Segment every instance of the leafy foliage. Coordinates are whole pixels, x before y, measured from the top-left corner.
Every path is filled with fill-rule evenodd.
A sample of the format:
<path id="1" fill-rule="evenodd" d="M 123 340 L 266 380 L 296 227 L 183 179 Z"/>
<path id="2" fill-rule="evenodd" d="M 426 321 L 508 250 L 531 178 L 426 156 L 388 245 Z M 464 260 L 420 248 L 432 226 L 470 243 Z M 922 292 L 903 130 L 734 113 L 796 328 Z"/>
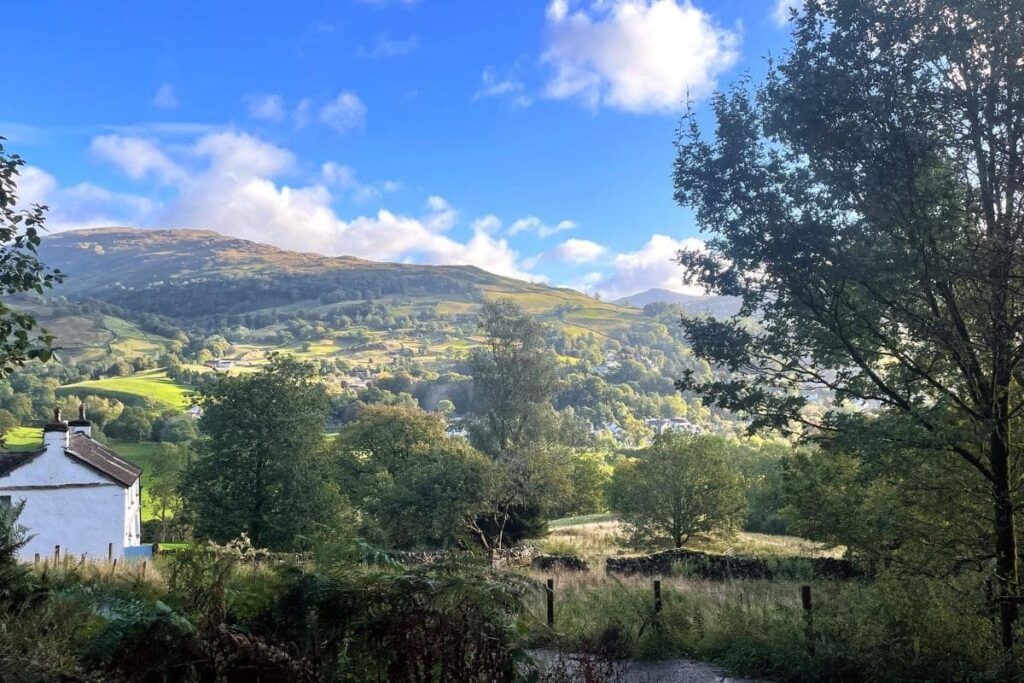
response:
<path id="1" fill-rule="evenodd" d="M 1024 90 L 1018 87 L 1024 48 L 1014 29 L 1024 17 L 1020 5 L 987 1 L 909 3 L 886 0 L 817 0 L 808 3 L 795 23 L 792 48 L 758 89 L 744 83 L 714 98 L 715 132 L 708 140 L 692 113 L 682 125 L 675 171 L 676 199 L 693 208 L 708 237 L 709 251 L 679 254 L 689 282 L 743 299 L 743 313 L 758 315 L 757 328 L 738 321 L 684 320 L 696 353 L 733 373 L 707 381 L 683 381 L 683 387 L 700 390 L 713 404 L 750 414 L 753 428 L 806 423 L 831 433 L 855 424 L 832 412 L 819 421 L 805 411 L 811 396 L 832 396 L 838 409 L 871 406 L 904 423 L 892 433 L 906 453 L 941 453 L 963 460 L 990 494 L 991 547 L 1001 594 L 1016 595 L 1019 587 L 1017 532 L 1016 448 L 1010 423 L 1022 408 L 1020 332 L 1024 319 L 1022 200 L 1024 196 L 1024 140 L 1016 133 L 1024 124 Z M 1004 602 L 1000 639 L 1011 648 L 1016 608 Z"/>
<path id="2" fill-rule="evenodd" d="M 185 509 L 199 537 L 223 542 L 246 532 L 255 544 L 276 549 L 292 548 L 320 524 L 331 524 L 333 511 L 340 509 L 336 494 L 326 478 L 324 429 L 328 405 L 324 389 L 311 367 L 291 359 L 276 357 L 259 373 L 226 378 L 203 390 L 200 399 L 204 412 L 199 424 L 202 436 L 197 445 L 197 457 L 186 470 L 181 489 Z"/>
<path id="3" fill-rule="evenodd" d="M 728 532 L 739 527 L 746 510 L 742 482 L 738 473 L 730 467 L 726 457 L 727 443 L 720 438 L 706 435 L 667 434 L 657 437 L 653 445 L 616 466 L 609 492 L 609 502 L 612 510 L 618 513 L 631 531 L 633 544 L 640 547 L 667 541 L 679 549 L 695 535 L 713 532 Z"/>
<path id="4" fill-rule="evenodd" d="M 38 258 L 38 250 L 41 244 L 41 233 L 45 228 L 46 207 L 37 205 L 24 209 L 18 207 L 16 182 L 21 168 L 26 163 L 16 154 L 9 154 L 0 143 L 0 293 L 6 297 L 27 292 L 41 293 L 64 279 L 61 271 L 49 271 Z M 0 303 L 0 375 L 6 375 L 29 360 L 49 361 L 53 353 L 54 337 L 42 329 L 37 329 L 36 319 L 31 315 L 13 310 L 4 303 Z"/>

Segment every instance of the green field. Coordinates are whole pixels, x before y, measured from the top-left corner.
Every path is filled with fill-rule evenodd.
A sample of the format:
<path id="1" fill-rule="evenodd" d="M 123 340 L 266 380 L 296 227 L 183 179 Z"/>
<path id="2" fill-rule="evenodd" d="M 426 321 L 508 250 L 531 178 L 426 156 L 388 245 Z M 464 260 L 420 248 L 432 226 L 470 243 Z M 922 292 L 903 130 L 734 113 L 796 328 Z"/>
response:
<path id="1" fill-rule="evenodd" d="M 31 451 L 39 448 L 42 444 L 42 430 L 38 428 L 28 427 L 17 427 L 10 431 L 6 436 L 6 449 L 9 451 Z"/>
<path id="2" fill-rule="evenodd" d="M 128 376 L 85 381 L 60 387 L 57 391 L 58 395 L 71 395 L 90 394 L 110 398 L 115 398 L 125 403 L 135 405 L 145 405 L 147 401 L 159 406 L 174 408 L 184 408 L 188 406 L 189 390 L 175 383 L 161 370 L 152 370 Z"/>

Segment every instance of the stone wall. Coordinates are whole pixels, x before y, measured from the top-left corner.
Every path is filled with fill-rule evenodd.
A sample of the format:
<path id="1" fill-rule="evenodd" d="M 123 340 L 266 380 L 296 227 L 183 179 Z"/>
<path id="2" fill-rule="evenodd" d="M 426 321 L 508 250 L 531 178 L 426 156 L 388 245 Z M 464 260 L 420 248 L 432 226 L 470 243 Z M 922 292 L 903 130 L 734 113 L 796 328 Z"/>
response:
<path id="1" fill-rule="evenodd" d="M 770 578 L 806 574 L 820 578 L 850 579 L 856 573 L 851 563 L 847 560 L 831 558 L 800 558 L 768 559 L 750 556 L 735 556 L 719 555 L 684 549 L 675 549 L 643 556 L 608 558 L 606 562 L 606 572 L 627 575 L 668 575 L 678 570 L 696 577 L 711 580 Z"/>

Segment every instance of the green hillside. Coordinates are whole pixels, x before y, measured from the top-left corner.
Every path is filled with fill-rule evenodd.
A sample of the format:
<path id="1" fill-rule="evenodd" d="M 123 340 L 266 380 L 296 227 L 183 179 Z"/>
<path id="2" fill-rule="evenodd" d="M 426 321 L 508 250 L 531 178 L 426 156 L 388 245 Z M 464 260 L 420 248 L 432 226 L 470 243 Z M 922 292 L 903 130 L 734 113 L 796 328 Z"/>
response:
<path id="1" fill-rule="evenodd" d="M 46 238 L 41 253 L 44 262 L 67 273 L 67 282 L 55 291 L 70 298 L 93 298 L 132 310 L 188 320 L 211 316 L 293 308 L 314 309 L 324 305 L 405 299 L 416 305 L 438 306 L 454 312 L 470 309 L 489 297 L 510 296 L 535 313 L 548 313 L 559 307 L 580 307 L 584 314 L 572 316 L 572 323 L 602 331 L 626 324 L 635 311 L 627 307 L 603 303 L 573 290 L 554 288 L 495 275 L 472 266 L 438 266 L 378 263 L 345 256 L 331 257 L 313 253 L 298 253 L 202 230 L 160 230 L 121 228 L 103 228 L 66 232 Z"/>
<path id="2" fill-rule="evenodd" d="M 57 395 L 91 395 L 117 399 L 127 404 L 138 405 L 148 403 L 161 407 L 172 408 L 185 408 L 188 403 L 188 390 L 173 381 L 162 370 L 154 370 L 123 377 L 114 377 L 95 380 L 89 380 L 65 385 L 57 390 Z"/>

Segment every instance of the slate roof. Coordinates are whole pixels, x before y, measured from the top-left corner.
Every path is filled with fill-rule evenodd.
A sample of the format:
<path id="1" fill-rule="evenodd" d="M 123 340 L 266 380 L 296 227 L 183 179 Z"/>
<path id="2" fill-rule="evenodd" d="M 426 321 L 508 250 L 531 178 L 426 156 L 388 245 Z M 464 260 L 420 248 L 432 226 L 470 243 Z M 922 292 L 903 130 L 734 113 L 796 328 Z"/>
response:
<path id="1" fill-rule="evenodd" d="M 125 460 L 108 448 L 83 433 L 73 433 L 70 438 L 70 447 L 64 451 L 69 456 L 98 471 L 126 487 L 131 485 L 141 476 L 142 468 Z"/>

